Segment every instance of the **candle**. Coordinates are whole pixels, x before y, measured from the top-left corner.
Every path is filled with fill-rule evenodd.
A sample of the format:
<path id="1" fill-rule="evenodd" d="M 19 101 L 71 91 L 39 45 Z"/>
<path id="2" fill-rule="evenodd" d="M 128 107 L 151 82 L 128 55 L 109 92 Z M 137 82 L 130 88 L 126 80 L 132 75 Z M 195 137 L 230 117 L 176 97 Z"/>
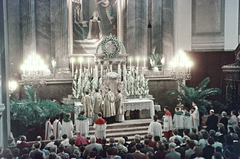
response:
<path id="1" fill-rule="evenodd" d="M 145 58 L 143 58 L 144 62 L 144 69 L 145 67 Z"/>
<path id="2" fill-rule="evenodd" d="M 130 72 L 131 70 L 131 63 L 132 59 L 130 57 Z"/>
<path id="3" fill-rule="evenodd" d="M 137 58 L 137 69 L 138 71 L 139 62 L 139 58 Z"/>
<path id="4" fill-rule="evenodd" d="M 92 73 L 92 67 L 91 69 L 91 75 Z"/>
<path id="5" fill-rule="evenodd" d="M 90 59 L 88 57 L 88 71 L 90 68 Z"/>
<path id="6" fill-rule="evenodd" d="M 74 75 L 74 58 L 71 59 L 72 65 L 72 78 Z"/>
<path id="7" fill-rule="evenodd" d="M 80 64 L 80 70 L 82 70 L 82 58 L 80 56 L 79 60 Z"/>
<path id="8" fill-rule="evenodd" d="M 101 76 L 103 76 L 103 65 L 101 63 Z"/>

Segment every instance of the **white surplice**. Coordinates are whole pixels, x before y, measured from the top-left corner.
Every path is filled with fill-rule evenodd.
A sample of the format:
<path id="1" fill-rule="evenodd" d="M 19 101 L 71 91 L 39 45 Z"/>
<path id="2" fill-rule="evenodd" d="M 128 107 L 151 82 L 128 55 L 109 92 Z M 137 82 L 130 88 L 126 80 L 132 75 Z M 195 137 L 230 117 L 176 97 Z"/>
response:
<path id="1" fill-rule="evenodd" d="M 89 119 L 83 116 L 80 117 L 75 120 L 76 126 L 76 131 L 81 133 L 82 135 L 84 132 L 84 136 L 87 137 L 88 137 L 89 129 Z"/>
<path id="2" fill-rule="evenodd" d="M 50 136 L 53 135 L 53 127 L 50 121 L 46 121 L 45 126 L 45 140 L 50 140 Z"/>
<path id="3" fill-rule="evenodd" d="M 160 142 L 162 139 L 162 126 L 159 122 L 155 121 L 157 122 L 153 121 L 152 121 L 149 126 L 148 131 L 148 132 L 153 133 L 153 139 L 151 140 L 154 140 L 154 136 L 159 136 L 160 138 Z"/>
<path id="4" fill-rule="evenodd" d="M 53 123 L 53 135 L 54 135 L 56 139 L 61 139 L 62 133 L 62 126 L 60 121 L 56 119 L 55 120 Z"/>
<path id="5" fill-rule="evenodd" d="M 66 134 L 68 138 L 74 137 L 73 136 L 73 132 L 74 128 L 73 124 L 71 120 L 70 121 L 66 121 L 64 118 L 62 121 L 62 133 L 63 135 Z"/>

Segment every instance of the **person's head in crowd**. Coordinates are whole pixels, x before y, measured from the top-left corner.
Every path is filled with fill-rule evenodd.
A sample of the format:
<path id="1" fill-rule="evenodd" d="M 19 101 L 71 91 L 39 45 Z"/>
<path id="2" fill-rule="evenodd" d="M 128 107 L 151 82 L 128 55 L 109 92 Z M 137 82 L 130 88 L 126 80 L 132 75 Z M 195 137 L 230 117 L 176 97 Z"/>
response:
<path id="1" fill-rule="evenodd" d="M 20 139 L 23 143 L 24 142 L 27 140 L 26 136 L 22 135 Z"/>
<path id="2" fill-rule="evenodd" d="M 19 157 L 20 153 L 20 149 L 16 148 L 15 147 L 12 151 L 13 158 L 14 157 L 16 157 L 14 158 Z"/>
<path id="3" fill-rule="evenodd" d="M 50 153 L 57 153 L 57 146 L 56 145 L 52 145 L 50 148 Z"/>
<path id="4" fill-rule="evenodd" d="M 239 134 L 240 133 L 240 129 L 239 126 L 235 126 L 234 129 L 235 132 Z"/>
<path id="5" fill-rule="evenodd" d="M 177 137 L 176 139 L 175 137 L 174 142 L 176 145 L 176 146 L 180 146 L 181 143 L 179 139 Z"/>
<path id="6" fill-rule="evenodd" d="M 164 109 L 165 112 L 169 111 L 169 107 L 167 106 L 165 106 Z"/>
<path id="7" fill-rule="evenodd" d="M 222 153 L 222 148 L 219 146 L 218 145 L 215 149 L 215 152 L 219 152 Z"/>
<path id="8" fill-rule="evenodd" d="M 177 107 L 175 107 L 175 112 L 178 112 L 179 110 L 179 108 Z"/>
<path id="9" fill-rule="evenodd" d="M 185 142 L 190 139 L 188 136 L 184 136 L 183 139 L 183 143 L 187 143 Z"/>
<path id="10" fill-rule="evenodd" d="M 183 131 L 183 135 L 186 136 L 190 135 L 189 134 L 189 130 L 188 129 L 184 129 Z"/>
<path id="11" fill-rule="evenodd" d="M 212 159 L 224 159 L 221 153 L 219 152 L 215 153 L 214 153 L 212 157 Z"/>
<path id="12" fill-rule="evenodd" d="M 165 147 L 160 141 L 156 143 L 157 150 L 162 152 L 163 151 L 165 150 Z"/>
<path id="13" fill-rule="evenodd" d="M 132 153 L 127 153 L 125 157 L 125 159 L 135 159 L 135 158 Z"/>
<path id="14" fill-rule="evenodd" d="M 147 146 L 148 146 L 150 142 L 149 139 L 145 139 L 144 141 L 144 145 Z"/>
<path id="15" fill-rule="evenodd" d="M 162 143 L 164 144 L 166 151 L 169 147 L 169 143 L 168 140 L 164 137 L 162 137 Z"/>
<path id="16" fill-rule="evenodd" d="M 190 140 L 188 144 L 189 148 L 193 149 L 195 146 L 194 140 L 193 142 L 191 139 L 191 142 Z"/>
<path id="17" fill-rule="evenodd" d="M 50 121 L 51 118 L 48 116 L 46 118 L 47 121 Z"/>
<path id="18" fill-rule="evenodd" d="M 67 134 L 63 134 L 62 137 L 63 140 L 67 139 Z"/>
<path id="19" fill-rule="evenodd" d="M 236 111 L 234 110 L 231 111 L 231 116 L 236 115 L 237 115 Z"/>
<path id="20" fill-rule="evenodd" d="M 154 157 L 154 156 L 153 152 L 149 151 L 146 153 L 146 158 L 149 159 L 153 159 Z"/>
<path id="21" fill-rule="evenodd" d="M 134 147 L 136 144 L 135 140 L 132 140 L 129 145 L 129 147 Z"/>
<path id="22" fill-rule="evenodd" d="M 222 117 L 226 117 L 227 115 L 228 114 L 224 111 L 222 111 L 221 115 Z"/>
<path id="23" fill-rule="evenodd" d="M 218 142 L 219 140 L 218 136 L 215 136 L 214 138 L 214 142 Z"/>
<path id="24" fill-rule="evenodd" d="M 70 159 L 74 159 L 72 158 L 77 159 L 77 156 L 75 154 L 71 154 L 70 157 Z"/>
<path id="25" fill-rule="evenodd" d="M 123 137 L 125 140 L 126 143 L 128 141 L 128 137 L 125 135 Z"/>
<path id="26" fill-rule="evenodd" d="M 237 140 L 238 142 L 239 138 L 237 133 L 233 133 L 232 136 L 233 140 Z"/>
<path id="27" fill-rule="evenodd" d="M 218 130 L 220 130 L 220 128 L 225 127 L 223 123 L 219 123 L 218 126 Z"/>
<path id="28" fill-rule="evenodd" d="M 21 159 L 31 159 L 29 155 L 30 154 L 25 154 L 21 156 Z"/>
<path id="29" fill-rule="evenodd" d="M 99 92 L 99 90 L 97 89 L 95 89 L 95 92 Z"/>
<path id="30" fill-rule="evenodd" d="M 77 149 L 75 149 L 73 153 L 74 154 L 78 157 L 76 158 L 80 158 L 81 156 L 81 154 L 79 150 Z"/>
<path id="31" fill-rule="evenodd" d="M 156 116 L 155 114 L 153 118 L 155 122 L 157 122 L 158 118 L 157 114 Z"/>
<path id="32" fill-rule="evenodd" d="M 195 107 L 192 107 L 191 110 L 192 114 L 196 109 Z"/>
<path id="33" fill-rule="evenodd" d="M 96 143 L 96 137 L 94 136 L 90 136 L 90 142 L 92 143 Z"/>
<path id="34" fill-rule="evenodd" d="M 192 140 L 196 140 L 196 134 L 192 132 L 189 133 L 189 138 Z"/>
<path id="35" fill-rule="evenodd" d="M 117 156 L 119 152 L 118 148 L 116 147 L 112 147 L 113 151 L 112 149 L 112 156 Z"/>
<path id="36" fill-rule="evenodd" d="M 96 147 L 95 147 L 91 150 L 97 153 L 95 154 L 98 154 L 98 151 Z"/>
<path id="37" fill-rule="evenodd" d="M 141 136 L 137 134 L 134 136 L 134 139 L 136 143 L 140 143 L 141 139 Z"/>
<path id="38" fill-rule="evenodd" d="M 184 103 L 189 105 L 189 107 L 185 106 L 184 107 L 183 109 L 186 114 L 187 112 L 188 114 L 190 105 L 187 103 Z"/>
<path id="39" fill-rule="evenodd" d="M 61 141 L 59 140 L 55 140 L 54 142 L 54 146 L 55 144 L 58 148 L 61 143 Z"/>
<path id="40" fill-rule="evenodd" d="M 73 145 L 71 146 L 75 145 L 76 140 L 74 139 L 76 138 L 70 138 L 69 140 L 69 144 Z"/>
<path id="41" fill-rule="evenodd" d="M 228 159 L 237 159 L 238 158 L 235 153 L 231 151 L 228 149 L 227 149 L 224 154 L 225 158 Z"/>
<path id="42" fill-rule="evenodd" d="M 196 128 L 192 128 L 192 131 L 195 135 L 197 132 Z"/>
<path id="43" fill-rule="evenodd" d="M 219 132 L 222 134 L 227 134 L 227 129 L 226 131 L 225 127 L 220 127 Z"/>
<path id="44" fill-rule="evenodd" d="M 102 117 L 102 113 L 100 111 L 98 114 L 98 118 L 101 118 Z"/>
<path id="45" fill-rule="evenodd" d="M 151 141 L 153 136 L 153 133 L 149 132 L 147 135 L 149 140 Z"/>
<path id="46" fill-rule="evenodd" d="M 90 159 L 95 159 L 97 155 L 98 154 L 94 151 L 91 151 L 89 154 Z"/>
<path id="47" fill-rule="evenodd" d="M 201 135 L 203 139 L 207 140 L 209 137 L 208 132 L 204 130 L 201 130 Z"/>
<path id="48" fill-rule="evenodd" d="M 106 156 L 112 156 L 113 154 L 113 148 L 112 147 L 108 147 L 106 151 Z"/>
<path id="49" fill-rule="evenodd" d="M 70 113 L 66 113 L 66 118 L 71 118 L 71 114 Z"/>
<path id="50" fill-rule="evenodd" d="M 42 144 L 38 141 L 34 143 L 35 150 L 36 149 L 40 149 L 41 145 Z"/>
<path id="51" fill-rule="evenodd" d="M 173 135 L 178 135 L 178 130 L 176 129 L 173 130 Z"/>
<path id="52" fill-rule="evenodd" d="M 210 135 L 213 139 L 214 138 L 216 133 L 215 130 L 211 129 L 209 132 L 209 137 Z"/>
<path id="53" fill-rule="evenodd" d="M 135 147 L 136 151 L 137 149 L 139 152 L 142 147 L 140 143 L 137 143 Z"/>
<path id="54" fill-rule="evenodd" d="M 61 143 L 58 148 L 58 152 L 60 153 L 64 152 L 65 149 L 63 145 Z"/>
<path id="55" fill-rule="evenodd" d="M 159 140 L 160 142 L 160 136 L 156 135 L 155 137 L 154 135 L 154 141 L 158 142 Z"/>
<path id="56" fill-rule="evenodd" d="M 174 142 L 170 142 L 172 143 L 169 143 L 169 150 L 171 151 L 175 150 L 176 144 Z"/>
<path id="57" fill-rule="evenodd" d="M 233 145 L 233 140 L 231 135 L 228 134 L 224 136 L 226 145 Z"/>
<path id="58" fill-rule="evenodd" d="M 117 94 L 121 93 L 121 90 L 118 89 L 117 92 Z"/>
<path id="59" fill-rule="evenodd" d="M 118 142 L 123 145 L 125 144 L 125 139 L 124 138 L 120 138 Z"/>
<path id="60" fill-rule="evenodd" d="M 232 126 L 229 126 L 228 129 L 229 134 L 230 133 L 234 133 L 234 130 Z"/>
<path id="61" fill-rule="evenodd" d="M 41 141 L 42 139 L 42 137 L 41 136 L 37 136 L 36 139 L 36 141 Z"/>
<path id="62" fill-rule="evenodd" d="M 78 136 L 82 135 L 81 134 L 81 132 L 77 131 L 76 134 Z"/>
<path id="63" fill-rule="evenodd" d="M 29 149 L 27 148 L 25 148 L 21 150 L 21 155 L 28 154 L 29 154 Z"/>
<path id="64" fill-rule="evenodd" d="M 211 115 L 214 114 L 214 110 L 212 109 L 209 111 Z"/>
<path id="65" fill-rule="evenodd" d="M 86 91 L 85 94 L 88 95 L 89 95 L 89 91 Z"/>
<path id="66" fill-rule="evenodd" d="M 110 89 L 109 87 L 107 90 L 108 92 L 112 90 Z"/>
<path id="67" fill-rule="evenodd" d="M 106 138 L 103 138 L 101 141 L 102 145 L 106 145 L 107 141 Z"/>
<path id="68" fill-rule="evenodd" d="M 209 137 L 207 141 L 208 145 L 213 145 L 214 143 L 214 139 L 211 137 Z"/>
<path id="69" fill-rule="evenodd" d="M 39 151 L 38 150 L 34 156 L 34 159 L 44 159 L 43 156 L 42 152 Z"/>
<path id="70" fill-rule="evenodd" d="M 56 159 L 56 157 L 57 157 L 55 153 L 50 153 L 49 155 L 49 159 Z"/>
<path id="71" fill-rule="evenodd" d="M 109 142 L 110 144 L 114 144 L 115 140 L 113 137 L 110 137 Z"/>
<path id="72" fill-rule="evenodd" d="M 3 157 L 6 158 L 8 154 L 11 154 L 11 150 L 9 148 L 5 148 L 2 153 Z"/>
<path id="73" fill-rule="evenodd" d="M 51 135 L 50 138 L 51 141 L 54 141 L 55 140 L 55 136 L 53 135 Z"/>
<path id="74" fill-rule="evenodd" d="M 85 113 L 85 111 L 83 110 L 80 112 L 80 116 L 83 116 Z"/>
<path id="75" fill-rule="evenodd" d="M 195 153 L 196 157 L 202 157 L 202 151 L 201 146 L 195 146 L 193 149 Z"/>

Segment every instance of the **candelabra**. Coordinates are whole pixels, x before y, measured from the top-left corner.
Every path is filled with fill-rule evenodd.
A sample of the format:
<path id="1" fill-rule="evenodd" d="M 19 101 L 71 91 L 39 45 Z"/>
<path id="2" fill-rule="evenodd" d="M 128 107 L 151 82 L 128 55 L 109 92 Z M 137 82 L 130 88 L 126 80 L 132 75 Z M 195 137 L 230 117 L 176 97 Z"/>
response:
<path id="1" fill-rule="evenodd" d="M 191 60 L 190 62 L 189 56 L 188 58 L 187 56 L 181 49 L 178 54 L 176 56 L 172 61 L 170 64 L 171 66 L 171 72 L 172 78 L 175 78 L 173 79 L 183 82 L 181 81 L 190 80 L 191 78 L 191 68 L 193 64 Z"/>
<path id="2" fill-rule="evenodd" d="M 40 56 L 34 53 L 32 54 L 30 54 L 28 58 L 23 62 L 25 63 L 21 66 L 22 74 L 22 79 L 23 85 L 30 85 L 33 87 L 38 88 L 38 87 L 46 85 L 46 77 L 51 74 L 50 70 L 48 69 L 46 64 L 44 62 L 40 57 Z"/>

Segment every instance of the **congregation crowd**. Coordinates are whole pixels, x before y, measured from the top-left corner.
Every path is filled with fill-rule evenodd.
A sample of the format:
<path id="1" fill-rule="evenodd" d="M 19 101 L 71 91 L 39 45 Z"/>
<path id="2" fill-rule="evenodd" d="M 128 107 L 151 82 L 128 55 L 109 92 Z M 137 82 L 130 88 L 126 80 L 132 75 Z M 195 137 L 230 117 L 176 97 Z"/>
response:
<path id="1" fill-rule="evenodd" d="M 42 136 L 37 136 L 36 141 L 33 145 L 29 145 L 25 136 L 21 137 L 20 141 L 18 141 L 17 148 L 11 149 L 6 148 L 0 150 L 0 158 L 9 159 L 95 159 L 99 159 L 103 158 L 108 159 L 240 159 L 240 141 L 239 143 L 240 131 L 239 123 L 240 115 L 237 117 L 236 111 L 232 110 L 230 119 L 227 118 L 227 113 L 223 111 L 220 118 L 214 114 L 214 110 L 210 109 L 210 114 L 205 122 L 199 131 L 198 130 L 199 126 L 200 128 L 198 107 L 193 103 L 193 107 L 189 110 L 189 105 L 182 110 L 175 108 L 175 113 L 173 117 L 168 108 L 169 107 L 164 107 L 163 126 L 158 120 L 158 115 L 153 116 L 153 121 L 149 124 L 148 132 L 143 139 L 138 133 L 131 142 L 128 140 L 128 136 L 123 136 L 117 141 L 112 137 L 107 140 L 106 137 L 106 130 L 107 126 L 106 122 L 102 117 L 102 113 L 98 113 L 98 119 L 94 120 L 95 135 L 88 137 L 89 129 L 89 124 L 86 119 L 85 115 L 85 111 L 81 111 L 78 123 L 76 123 L 76 136 L 73 135 L 73 124 L 70 118 L 70 114 L 66 114 L 66 118 L 60 122 L 59 117 L 56 118 L 52 125 L 49 119 L 45 122 L 45 140 L 42 140 Z"/>

